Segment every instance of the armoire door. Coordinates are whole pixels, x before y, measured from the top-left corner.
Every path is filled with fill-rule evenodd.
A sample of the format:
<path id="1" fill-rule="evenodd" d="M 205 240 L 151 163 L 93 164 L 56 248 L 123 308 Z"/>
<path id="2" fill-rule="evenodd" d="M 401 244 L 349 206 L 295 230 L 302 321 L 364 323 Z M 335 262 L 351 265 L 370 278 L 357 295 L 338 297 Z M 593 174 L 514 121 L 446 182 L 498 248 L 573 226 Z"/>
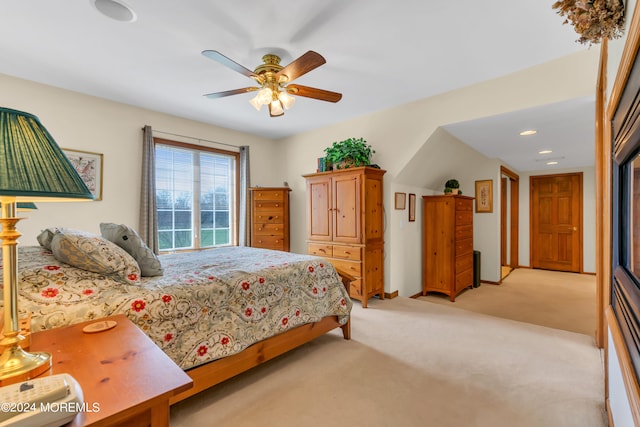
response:
<path id="1" fill-rule="evenodd" d="M 331 203 L 331 179 L 327 176 L 310 178 L 307 181 L 307 193 L 308 201 L 307 205 L 309 210 L 307 214 L 307 228 L 308 234 L 307 238 L 311 240 L 328 241 L 332 241 L 332 217 L 333 213 Z"/>
<path id="2" fill-rule="evenodd" d="M 361 232 L 360 186 L 361 180 L 359 174 L 355 173 L 354 174 L 336 175 L 332 177 L 333 205 L 333 240 L 346 243 L 361 243 Z"/>

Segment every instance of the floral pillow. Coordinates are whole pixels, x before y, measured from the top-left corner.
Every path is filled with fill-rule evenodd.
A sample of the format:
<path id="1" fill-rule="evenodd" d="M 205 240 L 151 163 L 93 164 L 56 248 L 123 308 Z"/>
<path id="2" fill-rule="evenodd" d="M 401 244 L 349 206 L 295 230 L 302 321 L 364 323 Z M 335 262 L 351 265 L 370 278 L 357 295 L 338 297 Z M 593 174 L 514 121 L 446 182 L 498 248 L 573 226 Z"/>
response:
<path id="1" fill-rule="evenodd" d="M 58 233 L 61 229 L 53 227 L 54 228 L 48 228 L 42 231 L 37 237 L 39 244 L 47 250 L 51 250 L 51 242 L 54 235 Z"/>
<path id="2" fill-rule="evenodd" d="M 135 230 L 123 224 L 105 223 L 101 223 L 100 226 L 102 237 L 114 243 L 123 249 L 133 257 L 137 262 L 140 268 L 142 276 L 159 276 L 163 274 L 163 269 L 160 261 L 154 253 L 144 242 Z"/>
<path id="3" fill-rule="evenodd" d="M 139 284 L 140 269 L 136 261 L 125 251 L 113 243 L 99 236 L 82 231 L 66 229 L 58 229 L 51 239 L 51 251 L 57 260 L 81 269 L 109 276 L 129 284 Z"/>

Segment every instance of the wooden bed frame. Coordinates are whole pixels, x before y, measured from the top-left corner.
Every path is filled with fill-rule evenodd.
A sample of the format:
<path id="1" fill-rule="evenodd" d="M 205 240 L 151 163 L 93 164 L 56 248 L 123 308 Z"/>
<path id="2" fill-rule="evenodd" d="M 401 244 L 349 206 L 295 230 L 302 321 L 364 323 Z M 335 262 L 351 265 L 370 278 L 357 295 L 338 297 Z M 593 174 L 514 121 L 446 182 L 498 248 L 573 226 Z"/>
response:
<path id="1" fill-rule="evenodd" d="M 350 340 L 350 320 L 344 325 L 340 325 L 337 316 L 328 316 L 317 322 L 303 325 L 257 343 L 234 355 L 213 361 L 186 371 L 193 381 L 193 387 L 181 393 L 174 396 L 170 399 L 170 404 L 174 404 L 213 386 L 300 346 L 336 328 L 341 327 L 344 339 Z M 337 269 L 343 283 L 348 291 L 350 282 L 356 279 L 347 273 Z"/>

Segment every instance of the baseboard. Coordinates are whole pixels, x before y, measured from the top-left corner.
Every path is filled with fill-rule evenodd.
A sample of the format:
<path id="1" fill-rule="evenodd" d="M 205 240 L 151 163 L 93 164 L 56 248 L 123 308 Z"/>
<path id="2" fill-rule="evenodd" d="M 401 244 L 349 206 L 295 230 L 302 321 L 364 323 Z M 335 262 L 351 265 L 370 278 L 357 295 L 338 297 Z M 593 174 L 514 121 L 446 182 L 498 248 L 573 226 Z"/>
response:
<path id="1" fill-rule="evenodd" d="M 416 294 L 409 297 L 410 298 L 414 298 L 414 299 L 419 297 L 422 296 L 422 293 L 420 292 Z"/>
<path id="2" fill-rule="evenodd" d="M 385 291 L 384 296 L 385 298 L 392 299 L 398 297 L 398 290 L 395 291 L 390 293 L 386 293 Z"/>

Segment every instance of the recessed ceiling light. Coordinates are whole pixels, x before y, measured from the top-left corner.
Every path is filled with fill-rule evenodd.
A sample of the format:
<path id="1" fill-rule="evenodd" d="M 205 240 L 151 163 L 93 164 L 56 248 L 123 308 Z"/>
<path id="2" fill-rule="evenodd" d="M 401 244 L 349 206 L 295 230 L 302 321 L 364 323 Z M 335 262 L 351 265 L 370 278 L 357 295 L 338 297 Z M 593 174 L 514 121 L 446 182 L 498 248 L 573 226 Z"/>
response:
<path id="1" fill-rule="evenodd" d="M 111 0 L 90 0 L 91 2 L 98 11 L 109 18 L 122 22 L 134 22 L 137 18 L 135 12 L 128 6 L 121 1 Z"/>
<path id="2" fill-rule="evenodd" d="M 538 132 L 535 130 L 527 130 L 520 132 L 520 135 L 523 136 L 528 136 L 536 134 Z"/>
<path id="3" fill-rule="evenodd" d="M 552 152 L 552 150 L 541 150 L 543 151 L 539 151 L 538 154 L 551 154 Z"/>
<path id="4" fill-rule="evenodd" d="M 556 161 L 551 161 L 546 163 L 548 165 L 556 165 L 559 163 Z"/>

